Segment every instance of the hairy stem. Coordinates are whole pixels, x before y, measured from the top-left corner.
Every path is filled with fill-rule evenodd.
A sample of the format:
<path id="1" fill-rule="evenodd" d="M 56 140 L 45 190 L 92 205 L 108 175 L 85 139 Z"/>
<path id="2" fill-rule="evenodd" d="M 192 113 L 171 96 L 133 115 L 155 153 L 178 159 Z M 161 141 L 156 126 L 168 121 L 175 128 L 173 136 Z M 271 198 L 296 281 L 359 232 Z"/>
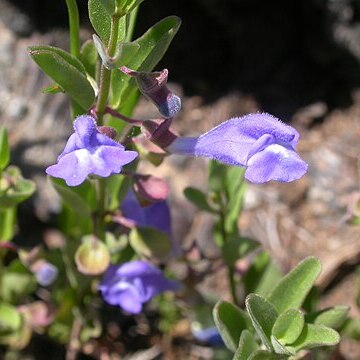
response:
<path id="1" fill-rule="evenodd" d="M 95 110 L 97 115 L 98 124 L 99 126 L 103 124 L 103 116 L 105 112 L 106 107 L 109 93 L 110 89 L 111 77 L 111 70 L 107 69 L 103 64 L 101 68 L 100 80 L 100 84 L 99 93 Z M 119 26 L 120 16 L 113 15 L 111 22 L 111 30 L 107 50 L 109 57 L 113 57 L 115 53 L 117 45 Z"/>

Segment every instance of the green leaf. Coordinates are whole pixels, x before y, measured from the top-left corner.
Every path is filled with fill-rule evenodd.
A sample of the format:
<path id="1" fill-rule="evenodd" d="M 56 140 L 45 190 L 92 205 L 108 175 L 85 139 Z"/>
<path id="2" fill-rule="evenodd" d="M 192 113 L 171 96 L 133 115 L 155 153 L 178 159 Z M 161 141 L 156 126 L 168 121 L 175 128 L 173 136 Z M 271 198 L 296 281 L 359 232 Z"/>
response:
<path id="1" fill-rule="evenodd" d="M 131 185 L 131 181 L 130 177 L 119 174 L 120 175 L 113 175 L 105 179 L 106 183 L 107 194 L 106 209 L 112 211 L 118 209 L 123 199 L 126 195 Z"/>
<path id="2" fill-rule="evenodd" d="M 222 248 L 222 256 L 227 265 L 233 266 L 237 260 L 242 258 L 252 251 L 256 249 L 260 244 L 252 239 L 243 237 L 233 237 L 225 243 Z"/>
<path id="3" fill-rule="evenodd" d="M 241 334 L 238 348 L 235 353 L 233 359 L 234 360 L 247 360 L 251 354 L 252 353 L 258 349 L 258 345 L 254 339 L 254 337 L 249 330 L 243 330 Z"/>
<path id="4" fill-rule="evenodd" d="M 11 264 L 2 274 L 0 285 L 0 295 L 1 299 L 9 303 L 18 304 L 22 301 L 24 297 L 32 293 L 36 288 L 36 280 L 33 274 L 32 274 L 21 264 L 19 260 L 14 260 Z"/>
<path id="5" fill-rule="evenodd" d="M 30 180 L 24 179 L 21 174 L 20 169 L 14 166 L 9 166 L 4 173 L 3 181 L 0 184 L 0 208 L 9 208 L 14 207 L 28 198 L 35 192 L 36 186 L 34 182 Z"/>
<path id="6" fill-rule="evenodd" d="M 8 208 L 0 209 L 0 242 L 6 242 L 12 240 L 13 236 L 14 236 L 14 232 L 16 221 L 16 207 L 10 207 Z"/>
<path id="7" fill-rule="evenodd" d="M 94 102 L 95 98 L 94 90 L 86 76 L 85 68 L 80 61 L 70 54 L 60 49 L 49 46 L 34 46 L 28 48 L 31 57 L 45 73 L 64 89 L 72 99 L 84 109 L 88 110 Z"/>
<path id="8" fill-rule="evenodd" d="M 52 94 L 65 93 L 64 89 L 63 89 L 58 85 L 56 84 L 49 87 L 44 88 L 41 90 L 43 94 Z"/>
<path id="9" fill-rule="evenodd" d="M 144 0 L 115 0 L 116 6 L 116 12 L 122 16 L 123 15 L 127 14 L 132 11 L 135 7 L 139 6 Z"/>
<path id="10" fill-rule="evenodd" d="M 139 50 L 128 63 L 128 67 L 134 70 L 143 71 L 151 71 L 161 59 L 165 53 L 179 28 L 181 23 L 179 17 L 171 16 L 162 20 L 149 29 L 144 35 L 133 42 L 139 46 Z M 112 72 L 111 95 L 110 105 L 120 111 L 122 106 L 124 106 L 129 98 L 133 96 L 138 90 L 135 81 L 127 75 L 126 75 L 119 70 L 115 70 Z"/>
<path id="11" fill-rule="evenodd" d="M 233 352 L 237 350 L 241 334 L 243 330 L 251 328 L 251 323 L 248 316 L 245 312 L 234 305 L 228 302 L 224 301 L 219 301 L 215 306 L 213 312 L 214 321 L 227 348 Z"/>
<path id="12" fill-rule="evenodd" d="M 98 54 L 92 40 L 87 40 L 82 46 L 80 52 L 80 59 L 85 68 L 87 73 L 93 78 L 95 79 L 96 75 L 96 65 L 98 58 Z"/>
<path id="13" fill-rule="evenodd" d="M 252 353 L 248 359 L 249 360 L 284 360 L 284 356 L 268 352 L 264 350 L 259 350 L 253 353 Z"/>
<path id="14" fill-rule="evenodd" d="M 252 264 L 250 268 L 246 273 L 243 278 L 243 282 L 245 287 L 246 293 L 255 293 L 262 296 L 266 296 L 275 286 L 282 276 L 281 272 L 274 263 L 266 252 L 261 252 L 255 259 Z"/>
<path id="15" fill-rule="evenodd" d="M 0 337 L 16 331 L 21 327 L 22 322 L 22 318 L 20 314 L 15 307 L 9 304 L 4 303 L 0 303 Z"/>
<path id="16" fill-rule="evenodd" d="M 212 160 L 209 162 L 208 173 L 208 181 L 211 192 L 212 191 L 216 193 L 223 191 L 226 191 L 226 181 L 223 180 L 227 178 L 227 174 L 228 166 L 225 165 L 217 162 L 218 161 Z"/>
<path id="17" fill-rule="evenodd" d="M 271 342 L 275 353 L 283 355 L 294 355 L 295 353 L 296 352 L 292 349 L 289 349 L 284 345 L 280 342 L 278 340 L 275 336 L 271 335 Z"/>
<path id="18" fill-rule="evenodd" d="M 276 320 L 274 325 L 272 329 L 272 335 L 283 345 L 291 344 L 299 337 L 303 329 L 305 323 L 304 320 L 304 314 L 300 310 L 290 309 L 281 314 Z"/>
<path id="19" fill-rule="evenodd" d="M 111 17 L 115 12 L 115 0 L 99 0 L 99 1 Z"/>
<path id="20" fill-rule="evenodd" d="M 348 313 L 350 308 L 347 306 L 336 306 L 334 307 L 315 312 L 306 314 L 305 317 L 306 322 L 325 326 L 336 329 L 340 328 L 347 318 Z"/>
<path id="21" fill-rule="evenodd" d="M 108 10 L 110 9 L 106 4 L 104 0 L 89 0 L 88 4 L 89 16 L 92 25 L 96 32 L 105 44 L 107 44 L 109 40 L 110 35 L 111 23 L 111 15 Z M 119 24 L 118 41 L 119 43 L 125 39 L 126 29 L 126 18 L 122 17 Z"/>
<path id="22" fill-rule="evenodd" d="M 151 228 L 141 227 L 137 227 L 132 229 L 129 235 L 130 244 L 135 251 L 140 255 L 145 256 L 149 258 L 163 260 L 168 256 L 169 256 L 172 248 L 170 239 L 166 234 L 158 230 Z"/>
<path id="23" fill-rule="evenodd" d="M 5 127 L 0 127 L 0 170 L 3 170 L 9 164 L 10 158 L 10 148 L 8 142 L 8 136 L 7 131 Z"/>
<path id="24" fill-rule="evenodd" d="M 271 331 L 278 316 L 277 312 L 273 305 L 264 298 L 256 294 L 251 294 L 247 296 L 245 303 L 247 310 L 250 316 L 253 325 L 263 343 L 268 349 L 268 350 L 272 350 L 271 335 Z"/>
<path id="25" fill-rule="evenodd" d="M 323 325 L 305 324 L 302 332 L 298 339 L 293 343 L 286 348 L 291 349 L 297 352 L 302 349 L 311 349 L 316 347 L 325 346 L 330 346 L 338 344 L 340 340 L 339 334 L 334 330 Z"/>
<path id="26" fill-rule="evenodd" d="M 68 205 L 71 210 L 78 216 L 83 217 L 91 217 L 92 212 L 96 205 L 96 195 L 94 186 L 87 180 L 79 186 L 75 187 L 71 187 L 67 186 L 64 180 L 57 178 L 52 178 L 51 176 L 51 181 L 55 189 L 62 199 L 64 203 Z"/>
<path id="27" fill-rule="evenodd" d="M 193 203 L 198 209 L 206 211 L 212 213 L 217 213 L 217 211 L 210 206 L 208 202 L 206 195 L 200 190 L 192 187 L 188 187 L 184 190 L 184 194 L 187 200 Z"/>
<path id="28" fill-rule="evenodd" d="M 314 284 L 321 270 L 321 264 L 319 260 L 313 257 L 308 257 L 297 265 L 294 269 L 285 276 L 270 293 L 267 298 L 275 307 L 280 314 L 290 308 L 296 309 L 299 308 Z"/>

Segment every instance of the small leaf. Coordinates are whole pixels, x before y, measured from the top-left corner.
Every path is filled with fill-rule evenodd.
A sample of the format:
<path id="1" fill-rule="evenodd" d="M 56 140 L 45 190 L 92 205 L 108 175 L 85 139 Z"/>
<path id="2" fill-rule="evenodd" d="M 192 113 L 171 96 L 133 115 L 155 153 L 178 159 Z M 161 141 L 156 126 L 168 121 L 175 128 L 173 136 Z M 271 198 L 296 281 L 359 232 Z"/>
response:
<path id="1" fill-rule="evenodd" d="M 336 306 L 331 308 L 311 313 L 306 314 L 305 317 L 306 322 L 325 326 L 336 329 L 340 328 L 345 321 L 347 317 L 349 310 L 349 306 Z"/>
<path id="2" fill-rule="evenodd" d="M 130 187 L 131 183 L 130 177 L 119 174 L 116 174 L 104 179 L 106 183 L 107 195 L 107 200 L 105 206 L 107 210 L 113 211 L 119 208 L 122 201 L 126 195 Z"/>
<path id="3" fill-rule="evenodd" d="M 228 302 L 224 301 L 219 301 L 215 306 L 213 311 L 213 315 L 215 323 L 225 344 L 228 349 L 234 352 L 237 350 L 240 338 L 242 331 L 251 328 L 251 324 L 250 320 L 248 316 L 245 312 L 234 305 Z"/>
<path id="4" fill-rule="evenodd" d="M 131 43 L 139 45 L 139 49 L 126 66 L 134 70 L 141 71 L 151 71 L 162 58 L 179 28 L 181 23 L 179 18 L 174 16 L 170 16 L 157 23 L 152 27 L 142 36 L 133 42 Z M 118 111 L 123 112 L 121 108 L 126 105 L 128 99 L 133 97 L 138 90 L 134 80 L 119 70 L 115 69 L 112 74 L 111 95 L 110 105 L 118 110 Z"/>
<path id="5" fill-rule="evenodd" d="M 95 206 L 96 197 L 95 190 L 91 183 L 88 180 L 79 186 L 75 187 L 71 187 L 67 186 L 64 180 L 56 178 L 51 178 L 51 181 L 55 189 L 62 199 L 70 208 L 77 216 L 86 217 L 90 217 L 92 212 L 93 206 Z"/>
<path id="6" fill-rule="evenodd" d="M 198 209 L 206 211 L 212 213 L 217 213 L 217 211 L 210 206 L 207 199 L 206 195 L 200 190 L 195 188 L 189 187 L 188 187 L 184 190 L 184 194 L 187 200 L 193 203 Z"/>
<path id="7" fill-rule="evenodd" d="M 65 93 L 64 89 L 62 89 L 58 84 L 57 86 L 56 84 L 49 87 L 43 88 L 42 91 L 43 94 L 52 94 Z"/>
<path id="8" fill-rule="evenodd" d="M 291 349 L 297 352 L 302 349 L 311 349 L 316 347 L 325 346 L 330 346 L 338 344 L 340 340 L 339 334 L 334 330 L 323 325 L 305 324 L 302 332 L 299 338 L 293 343 L 286 348 Z"/>
<path id="9" fill-rule="evenodd" d="M 172 248 L 170 239 L 166 234 L 158 230 L 151 228 L 142 227 L 132 228 L 129 237 L 130 244 L 135 251 L 140 255 L 145 256 L 149 258 L 163 260 L 170 254 Z"/>
<path id="10" fill-rule="evenodd" d="M 272 330 L 272 333 L 276 338 L 282 345 L 286 345 L 294 342 L 300 335 L 304 326 L 304 314 L 300 310 L 290 309 L 281 314 L 276 320 Z"/>
<path id="11" fill-rule="evenodd" d="M 24 297 L 32 293 L 36 288 L 36 280 L 34 276 L 21 264 L 19 260 L 14 260 L 11 264 L 2 274 L 0 285 L 0 298 L 7 302 L 14 304 L 18 304 L 22 301 Z"/>
<path id="12" fill-rule="evenodd" d="M 271 351 L 273 347 L 271 341 L 271 331 L 278 316 L 278 314 L 276 310 L 271 303 L 270 303 L 264 298 L 256 294 L 251 294 L 247 296 L 245 303 L 247 310 L 249 314 L 253 325 L 264 345 Z"/>
<path id="13" fill-rule="evenodd" d="M 271 342 L 275 353 L 283 355 L 294 355 L 295 353 L 296 352 L 292 350 L 294 349 L 289 349 L 281 343 L 278 340 L 275 336 L 271 335 Z"/>
<path id="14" fill-rule="evenodd" d="M 210 189 L 216 193 L 227 190 L 226 189 L 226 182 L 224 182 L 224 179 L 226 179 L 228 166 L 225 165 L 217 162 L 218 161 L 212 160 L 209 162 L 208 175 L 208 181 Z"/>
<path id="15" fill-rule="evenodd" d="M 105 2 L 107 0 L 89 0 L 88 4 L 89 16 L 92 25 L 96 32 L 105 44 L 107 44 L 109 40 L 110 35 L 111 23 L 111 15 L 108 10 L 110 9 Z M 126 21 L 126 17 L 122 17 L 119 24 L 118 41 L 119 42 L 123 41 L 125 38 Z"/>
<path id="16" fill-rule="evenodd" d="M 16 206 L 20 203 L 24 201 L 28 198 L 35 192 L 36 186 L 34 182 L 23 178 L 20 171 L 17 167 L 13 166 L 9 166 L 4 173 L 7 179 L 5 181 L 5 177 L 3 177 L 3 183 L 0 183 L 0 208 L 11 208 Z M 4 186 L 4 189 L 1 187 Z"/>
<path id="17" fill-rule="evenodd" d="M 7 165 L 9 164 L 10 158 L 10 148 L 8 142 L 8 136 L 7 131 L 5 127 L 0 127 L 0 170 L 4 170 Z"/>
<path id="18" fill-rule="evenodd" d="M 270 293 L 267 298 L 275 307 L 280 314 L 290 308 L 296 309 L 300 307 L 313 285 L 321 270 L 321 265 L 319 260 L 313 257 L 308 257 L 297 265 L 293 270 L 283 277 L 274 289 Z"/>
<path id="19" fill-rule="evenodd" d="M 96 65 L 98 58 L 98 54 L 92 40 L 88 40 L 82 45 L 80 53 L 80 59 L 85 68 L 87 73 L 93 78 L 95 78 L 96 69 Z"/>
<path id="20" fill-rule="evenodd" d="M 260 244 L 252 239 L 243 237 L 233 237 L 224 244 L 222 248 L 222 256 L 227 265 L 233 266 L 237 260 L 242 258 L 252 251 L 256 249 Z"/>
<path id="21" fill-rule="evenodd" d="M 45 73 L 64 89 L 75 102 L 80 105 L 83 109 L 88 110 L 94 102 L 95 96 L 93 88 L 87 78 L 84 66 L 73 56 L 60 49 L 48 46 L 34 46 L 29 48 L 29 52 L 32 58 Z"/>
<path id="22" fill-rule="evenodd" d="M 234 360 L 247 360 L 251 354 L 252 353 L 258 349 L 258 345 L 254 339 L 253 333 L 252 335 L 251 332 L 247 330 L 243 330 L 241 334 L 238 348 L 235 353 L 233 359 Z"/>

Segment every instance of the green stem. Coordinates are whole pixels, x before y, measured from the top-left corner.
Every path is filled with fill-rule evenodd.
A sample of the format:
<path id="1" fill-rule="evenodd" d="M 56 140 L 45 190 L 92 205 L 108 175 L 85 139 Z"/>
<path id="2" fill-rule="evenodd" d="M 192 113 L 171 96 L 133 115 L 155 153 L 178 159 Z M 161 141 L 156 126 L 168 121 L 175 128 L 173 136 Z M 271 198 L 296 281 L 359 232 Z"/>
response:
<path id="1" fill-rule="evenodd" d="M 98 179 L 97 182 L 97 196 L 98 210 L 96 216 L 96 220 L 95 224 L 96 224 L 94 231 L 97 238 L 100 239 L 104 239 L 105 235 L 105 214 L 106 188 L 106 184 L 104 179 Z"/>
<path id="2" fill-rule="evenodd" d="M 70 36 L 70 50 L 71 54 L 78 58 L 79 58 L 80 54 L 80 42 L 79 19 L 79 15 L 78 8 L 76 2 L 76 0 L 66 0 L 67 7 L 68 11 L 69 22 Z"/>
<path id="3" fill-rule="evenodd" d="M 228 278 L 230 289 L 231 294 L 233 302 L 235 305 L 239 305 L 239 304 L 236 291 L 236 284 L 234 274 L 235 276 L 234 267 L 231 265 L 227 265 L 228 274 Z M 228 241 L 227 234 L 225 226 L 225 207 L 223 203 L 223 200 L 220 196 L 220 208 L 221 206 L 220 213 L 221 229 L 223 241 L 222 247 Z"/>
<path id="4" fill-rule="evenodd" d="M 111 77 L 111 70 L 107 69 L 103 64 L 101 68 L 100 81 L 100 86 L 99 93 L 95 110 L 97 115 L 98 124 L 100 127 L 103 123 L 103 115 L 104 115 L 110 89 Z M 120 16 L 112 16 L 110 37 L 109 39 L 107 51 L 109 56 L 110 57 L 114 56 L 116 50 L 118 37 Z"/>
<path id="5" fill-rule="evenodd" d="M 126 15 L 126 22 L 127 26 L 126 27 L 127 31 L 126 32 L 126 36 L 125 40 L 126 42 L 130 42 L 132 40 L 132 36 L 133 34 L 136 21 L 139 8 L 139 6 L 136 7 L 136 8 L 131 11 L 131 13 Z"/>

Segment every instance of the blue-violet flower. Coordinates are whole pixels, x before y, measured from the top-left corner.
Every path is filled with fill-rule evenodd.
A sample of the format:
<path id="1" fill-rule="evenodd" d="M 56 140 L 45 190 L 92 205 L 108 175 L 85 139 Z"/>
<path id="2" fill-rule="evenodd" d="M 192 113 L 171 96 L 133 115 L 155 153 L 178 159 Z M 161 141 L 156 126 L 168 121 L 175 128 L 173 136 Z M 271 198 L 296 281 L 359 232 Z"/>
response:
<path id="1" fill-rule="evenodd" d="M 165 149 L 169 152 L 185 155 L 207 157 L 229 165 L 246 166 L 245 178 L 254 183 L 262 183 L 274 180 L 285 182 L 290 182 L 299 179 L 306 173 L 308 165 L 300 158 L 295 149 L 299 139 L 299 133 L 292 127 L 282 122 L 270 114 L 264 113 L 255 113 L 238 118 L 234 118 L 224 122 L 201 136 L 192 138 L 180 137 L 176 139 Z"/>
<path id="2" fill-rule="evenodd" d="M 71 135 L 63 151 L 59 156 L 57 160 L 57 164 L 51 166 L 46 169 L 46 174 L 56 177 L 64 179 L 69 186 L 76 186 L 84 182 L 87 176 L 91 174 L 97 175 L 101 177 L 107 177 L 114 173 L 119 173 L 123 165 L 127 164 L 134 160 L 138 154 L 134 151 L 126 151 L 124 147 L 115 141 L 99 132 L 94 118 L 87 115 L 83 115 L 76 118 L 74 125 L 75 133 Z"/>
<path id="3" fill-rule="evenodd" d="M 141 312 L 143 303 L 148 301 L 155 296 L 165 291 L 175 291 L 180 289 L 180 283 L 167 279 L 158 268 L 148 262 L 140 260 L 124 263 L 120 265 L 112 265 L 107 269 L 99 286 L 100 291 L 104 300 L 109 304 L 119 306 L 124 310 L 132 314 L 137 314 Z"/>

